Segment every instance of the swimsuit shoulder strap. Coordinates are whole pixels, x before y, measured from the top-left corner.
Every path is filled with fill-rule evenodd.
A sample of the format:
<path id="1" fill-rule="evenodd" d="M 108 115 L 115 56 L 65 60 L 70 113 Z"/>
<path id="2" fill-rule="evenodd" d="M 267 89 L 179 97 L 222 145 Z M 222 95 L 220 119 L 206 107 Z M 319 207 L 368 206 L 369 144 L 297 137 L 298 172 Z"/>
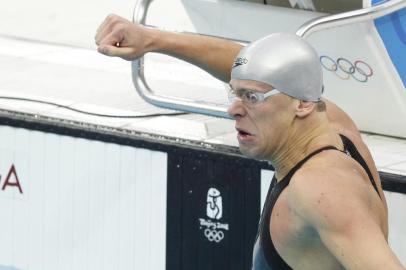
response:
<path id="1" fill-rule="evenodd" d="M 283 180 L 288 180 L 286 184 L 287 185 L 290 181 L 290 180 L 296 171 L 300 169 L 306 162 L 314 156 L 318 154 L 323 151 L 328 150 L 339 150 L 334 146 L 333 146 L 329 145 L 331 146 L 326 146 L 316 150 L 308 155 L 294 166 L 284 178 Z M 281 182 L 283 182 L 282 180 Z"/>
<path id="2" fill-rule="evenodd" d="M 343 142 L 345 150 L 346 150 L 347 154 L 348 154 L 361 165 L 366 172 L 368 176 L 370 181 L 373 186 L 379 197 L 381 197 L 378 188 L 371 171 L 368 166 L 365 160 L 359 152 L 358 150 L 352 141 L 347 137 L 341 134 L 340 135 L 340 136 Z"/>
<path id="3" fill-rule="evenodd" d="M 271 219 L 271 215 L 275 204 L 279 196 L 282 192 L 288 185 L 294 173 L 302 167 L 304 163 L 314 156 L 321 152 L 325 150 L 337 150 L 337 148 L 333 146 L 325 146 L 311 153 L 293 167 L 285 177 L 281 181 L 277 182 L 275 176 L 272 180 L 272 184 L 270 186 L 260 221 L 259 230 L 258 234 L 259 238 L 258 241 L 260 249 L 261 250 L 257 251 L 262 253 L 265 259 L 267 267 L 262 266 L 263 269 L 292 270 L 287 264 L 280 256 L 276 250 L 272 241 L 270 234 L 269 227 L 269 223 Z"/>

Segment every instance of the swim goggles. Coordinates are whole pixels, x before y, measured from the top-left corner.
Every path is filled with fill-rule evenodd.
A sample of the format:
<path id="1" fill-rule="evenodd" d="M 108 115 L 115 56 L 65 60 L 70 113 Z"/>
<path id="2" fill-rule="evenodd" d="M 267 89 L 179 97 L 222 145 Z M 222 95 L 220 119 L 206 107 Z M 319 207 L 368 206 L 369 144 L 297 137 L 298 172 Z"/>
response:
<path id="1" fill-rule="evenodd" d="M 267 98 L 276 94 L 280 93 L 277 89 L 273 89 L 269 91 L 264 93 L 251 90 L 243 89 L 235 90 L 230 87 L 229 86 L 228 93 L 228 99 L 230 103 L 232 103 L 238 100 L 242 101 L 242 102 L 250 105 L 254 105 L 262 102 Z"/>

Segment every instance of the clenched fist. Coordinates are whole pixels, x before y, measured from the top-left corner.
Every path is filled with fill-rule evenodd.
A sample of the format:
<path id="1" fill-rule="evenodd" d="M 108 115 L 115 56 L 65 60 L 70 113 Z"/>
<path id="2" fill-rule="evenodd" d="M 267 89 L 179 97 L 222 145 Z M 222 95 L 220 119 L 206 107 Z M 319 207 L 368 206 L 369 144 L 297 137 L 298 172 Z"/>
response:
<path id="1" fill-rule="evenodd" d="M 116 56 L 130 61 L 138 58 L 142 56 L 146 53 L 153 50 L 153 40 L 157 33 L 154 29 L 149 29 L 141 25 L 135 24 L 117 15 L 110 14 L 99 27 L 95 37 L 95 41 L 98 46 L 98 50 L 99 52 L 108 56 Z"/>

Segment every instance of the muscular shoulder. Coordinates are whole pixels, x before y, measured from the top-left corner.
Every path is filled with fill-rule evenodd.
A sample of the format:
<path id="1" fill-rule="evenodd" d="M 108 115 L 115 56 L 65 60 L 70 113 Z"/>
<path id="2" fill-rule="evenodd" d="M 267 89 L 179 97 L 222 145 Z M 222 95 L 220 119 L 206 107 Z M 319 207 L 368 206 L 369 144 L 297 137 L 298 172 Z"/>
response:
<path id="1" fill-rule="evenodd" d="M 355 167 L 349 157 L 337 151 L 325 151 L 310 161 L 292 177 L 287 194 L 287 198 L 289 206 L 296 214 L 308 222 L 316 224 L 329 222 L 336 223 L 346 222 L 347 218 L 343 218 L 352 210 L 357 213 L 356 209 L 365 209 L 368 203 L 368 187 L 363 179 L 364 175 Z"/>

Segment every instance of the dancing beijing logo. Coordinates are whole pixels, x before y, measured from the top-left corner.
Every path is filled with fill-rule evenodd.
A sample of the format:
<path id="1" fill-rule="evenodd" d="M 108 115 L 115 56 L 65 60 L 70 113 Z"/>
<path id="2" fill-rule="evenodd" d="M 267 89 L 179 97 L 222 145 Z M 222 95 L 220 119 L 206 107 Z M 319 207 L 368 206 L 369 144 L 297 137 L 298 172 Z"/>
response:
<path id="1" fill-rule="evenodd" d="M 222 218 L 222 196 L 221 198 L 220 193 L 218 190 L 214 188 L 210 188 L 208 191 L 207 198 L 207 216 L 210 218 L 218 220 Z"/>
<path id="2" fill-rule="evenodd" d="M 223 207 L 222 198 L 221 194 L 219 190 L 215 188 L 209 188 L 207 193 L 206 210 L 206 214 L 208 219 L 199 218 L 200 226 L 200 230 L 203 230 L 204 235 L 210 242 L 214 242 L 219 243 L 224 239 L 225 235 L 225 231 L 229 231 L 229 224 L 223 224 L 218 221 L 223 217 Z"/>

